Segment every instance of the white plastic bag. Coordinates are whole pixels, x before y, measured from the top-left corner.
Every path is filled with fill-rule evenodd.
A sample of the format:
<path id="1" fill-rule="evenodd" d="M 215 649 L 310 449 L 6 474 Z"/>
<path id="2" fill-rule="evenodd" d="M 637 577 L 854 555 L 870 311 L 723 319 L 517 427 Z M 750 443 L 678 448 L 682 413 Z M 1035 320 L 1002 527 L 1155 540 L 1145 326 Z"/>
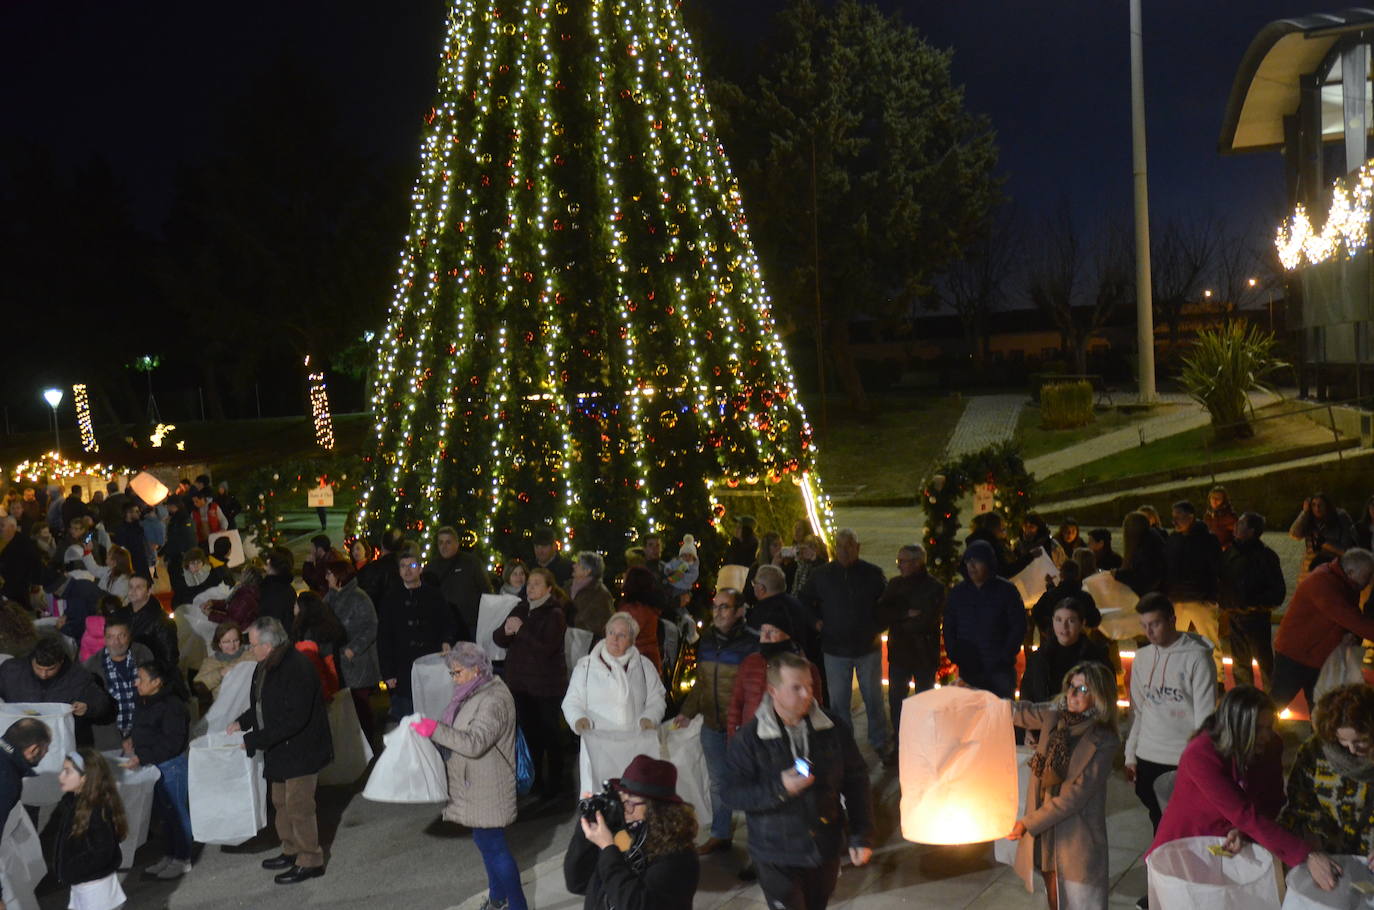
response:
<path id="1" fill-rule="evenodd" d="M 1332 858 L 1341 864 L 1342 872 L 1336 888 L 1332 891 L 1323 891 L 1316 886 L 1305 863 L 1290 869 L 1287 878 L 1287 890 L 1282 906 L 1283 910 L 1327 910 L 1332 907 L 1338 910 L 1361 910 L 1370 906 L 1370 898 L 1354 887 L 1356 883 L 1374 884 L 1374 875 L 1368 868 L 1365 856 L 1333 855 Z"/>
<path id="2" fill-rule="evenodd" d="M 1031 775 L 1029 760 L 1035 751 L 1035 746 L 1017 746 L 1015 751 L 1016 755 L 1018 804 L 1016 818 L 1021 818 L 1025 811 L 1025 798 Z M 1019 842 L 1001 838 L 993 842 L 995 861 L 1009 865 L 1014 865 Z"/>
<path id="3" fill-rule="evenodd" d="M 1351 644 L 1342 641 L 1328 657 L 1322 666 L 1314 687 L 1314 697 L 1317 701 L 1327 692 L 1344 685 L 1363 682 L 1363 669 L 1364 647 L 1362 642 Z M 1309 708 L 1315 709 L 1315 704 Z"/>
<path id="4" fill-rule="evenodd" d="M 995 841 L 1010 832 L 1017 818 L 1017 775 L 1015 746 L 1009 703 L 986 691 L 948 686 L 924 691 L 904 700 L 900 729 L 900 772 L 902 836 L 909 841 L 932 844 L 959 844 Z"/>
<path id="5" fill-rule="evenodd" d="M 327 710 L 334 754 L 333 761 L 319 773 L 318 782 L 323 785 L 344 785 L 353 783 L 362 776 L 373 756 L 373 751 L 360 725 L 350 690 L 343 689 L 336 693 Z"/>
<path id="6" fill-rule="evenodd" d="M 253 675 L 258 663 L 246 660 L 231 667 L 223 678 L 214 700 L 202 720 L 193 727 L 194 736 L 208 733 L 222 733 L 249 708 Z"/>
<path id="7" fill-rule="evenodd" d="M 681 730 L 671 723 L 662 724 L 659 729 L 661 750 L 660 757 L 672 763 L 677 768 L 677 795 L 693 806 L 699 823 L 699 830 L 702 835 L 709 833 L 712 810 L 709 770 L 701 743 L 700 735 L 704 720 L 699 715 Z"/>
<path id="8" fill-rule="evenodd" d="M 569 678 L 577 662 L 588 654 L 591 648 L 593 635 L 590 631 L 569 626 L 565 632 L 565 663 Z"/>
<path id="9" fill-rule="evenodd" d="M 72 706 L 64 703 L 32 703 L 12 702 L 0 704 L 0 732 L 7 730 L 10 725 L 25 717 L 33 717 L 43 722 L 52 734 L 52 740 L 44 757 L 34 769 L 36 776 L 24 778 L 21 804 L 33 806 L 53 806 L 62 796 L 57 778 L 66 754 L 76 749 Z"/>
<path id="10" fill-rule="evenodd" d="M 479 603 L 479 611 L 474 641 L 481 646 L 492 661 L 503 661 L 507 650 L 496 645 L 492 639 L 493 632 L 501 626 L 514 608 L 519 605 L 520 599 L 517 595 L 499 594 L 482 594 Z"/>
<path id="11" fill-rule="evenodd" d="M 266 823 L 267 784 L 263 777 L 263 759 L 261 752 L 250 759 L 243 747 L 244 734 L 209 733 L 190 742 L 188 779 L 191 823 L 194 840 L 208 844 L 238 845 L 254 837 Z"/>
<path id="12" fill-rule="evenodd" d="M 423 716 L 416 712 L 405 717 L 394 730 L 384 736 L 384 750 L 374 765 L 363 793 L 364 797 L 373 801 L 393 803 L 427 803 L 446 802 L 448 798 L 447 777 L 443 762 L 434 744 L 411 729 L 411 723 L 419 721 Z"/>
<path id="13" fill-rule="evenodd" d="M 582 733 L 579 765 L 580 777 L 580 792 L 601 792 L 605 780 L 619 777 L 635 756 L 642 754 L 659 758 L 661 751 L 657 729 L 624 731 L 608 731 L 589 729 Z"/>
<path id="14" fill-rule="evenodd" d="M 16 805 L 4 823 L 0 838 L 0 878 L 6 910 L 38 910 L 39 905 L 34 895 L 35 889 L 47 871 L 38 836 L 23 805 Z"/>
<path id="15" fill-rule="evenodd" d="M 123 805 L 127 823 L 127 835 L 120 845 L 122 853 L 121 868 L 133 867 L 136 850 L 147 841 L 152 810 L 154 787 L 162 775 L 156 765 L 146 765 L 132 770 L 119 765 L 125 757 L 120 751 L 108 751 L 103 754 L 107 761 Z"/>
<path id="16" fill-rule="evenodd" d="M 418 658 L 412 665 L 411 676 L 412 710 L 423 718 L 440 719 L 442 714 L 452 699 L 455 687 L 443 654 L 437 653 Z"/>
<path id="17" fill-rule="evenodd" d="M 1155 849 L 1147 858 L 1149 905 L 1153 910 L 1280 910 L 1279 880 L 1272 854 L 1256 844 L 1248 843 L 1236 856 L 1217 856 L 1210 853 L 1208 847 L 1222 844 L 1224 839 L 1216 836 L 1197 836 L 1170 841 Z"/>
<path id="18" fill-rule="evenodd" d="M 1127 585 L 1118 581 L 1110 571 L 1099 571 L 1083 581 L 1083 589 L 1092 596 L 1099 609 L 1105 612 L 1110 609 L 1133 611 L 1140 597 Z"/>
<path id="19" fill-rule="evenodd" d="M 1042 552 L 1040 556 L 1036 557 L 1028 566 L 1009 580 L 1016 588 L 1027 608 L 1033 606 L 1046 589 L 1045 579 L 1047 575 L 1058 581 L 1060 571 L 1050 556 Z"/>
<path id="20" fill-rule="evenodd" d="M 215 544 L 219 538 L 227 538 L 230 542 L 230 549 L 226 563 L 231 568 L 236 568 L 244 563 L 245 559 L 244 549 L 239 529 L 209 533 L 207 551 L 213 553 Z"/>
<path id="21" fill-rule="evenodd" d="M 210 649 L 207 640 L 212 638 L 216 624 L 203 614 L 198 607 L 188 604 L 182 604 L 175 607 L 172 617 L 176 628 L 179 654 L 179 667 L 182 671 L 197 670 L 209 654 Z"/>

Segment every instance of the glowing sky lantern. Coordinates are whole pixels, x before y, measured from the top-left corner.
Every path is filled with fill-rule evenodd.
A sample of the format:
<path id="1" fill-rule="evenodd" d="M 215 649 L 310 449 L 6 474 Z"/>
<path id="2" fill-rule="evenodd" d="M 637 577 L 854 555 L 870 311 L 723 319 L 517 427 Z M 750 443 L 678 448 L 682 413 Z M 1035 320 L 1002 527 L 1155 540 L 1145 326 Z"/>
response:
<path id="1" fill-rule="evenodd" d="M 1016 820 L 1018 783 L 1010 703 L 989 692 L 950 686 L 924 692 L 904 700 L 900 731 L 901 832 L 906 840 L 929 844 L 960 844 L 992 841 L 1009 834 Z"/>
<path id="2" fill-rule="evenodd" d="M 144 504 L 151 506 L 156 506 L 166 499 L 169 493 L 168 488 L 152 475 L 146 472 L 141 472 L 129 482 L 129 486 Z"/>

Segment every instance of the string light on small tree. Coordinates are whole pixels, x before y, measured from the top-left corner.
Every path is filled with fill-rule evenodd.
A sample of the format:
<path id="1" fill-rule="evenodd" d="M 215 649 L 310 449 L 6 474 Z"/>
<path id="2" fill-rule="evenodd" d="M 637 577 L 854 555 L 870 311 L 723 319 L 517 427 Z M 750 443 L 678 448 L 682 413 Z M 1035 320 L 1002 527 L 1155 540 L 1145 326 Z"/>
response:
<path id="1" fill-rule="evenodd" d="M 308 373 L 310 403 L 313 417 L 316 443 L 322 448 L 328 450 L 333 449 L 335 441 L 326 385 L 323 371 L 312 371 Z M 305 358 L 306 368 L 310 366 L 310 355 Z"/>
<path id="2" fill-rule="evenodd" d="M 94 434 L 87 388 L 86 384 L 74 384 L 72 388 L 81 445 L 83 450 L 88 453 L 99 453 L 99 447 Z"/>

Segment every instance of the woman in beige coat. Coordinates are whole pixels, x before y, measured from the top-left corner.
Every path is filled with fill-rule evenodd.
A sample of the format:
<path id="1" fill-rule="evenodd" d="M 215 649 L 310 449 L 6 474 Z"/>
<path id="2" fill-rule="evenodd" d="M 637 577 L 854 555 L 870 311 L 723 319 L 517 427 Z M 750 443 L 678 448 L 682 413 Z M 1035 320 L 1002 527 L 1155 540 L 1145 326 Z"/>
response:
<path id="1" fill-rule="evenodd" d="M 513 698 L 503 681 L 493 677 L 490 662 L 482 648 L 470 642 L 460 642 L 445 656 L 456 690 L 440 721 L 425 721 L 415 727 L 419 733 L 428 733 L 445 758 L 450 799 L 443 813 L 443 819 L 470 827 L 486 868 L 490 893 L 481 910 L 527 910 L 518 868 L 507 846 L 504 829 L 516 819 L 516 716 Z"/>
<path id="2" fill-rule="evenodd" d="M 1117 721 L 1115 676 L 1105 665 L 1089 662 L 1076 664 L 1065 676 L 1063 693 L 1052 703 L 1012 702 L 1013 720 L 1017 726 L 1041 731 L 1036 753 L 1030 760 L 1031 773 L 1023 814 L 1008 837 L 1019 840 L 1015 868 L 1033 890 L 1032 869 L 1040 872 L 1046 884 L 1049 910 L 1106 910 L 1108 893 L 1108 853 L 1105 800 L 1107 784 L 1120 743 Z"/>

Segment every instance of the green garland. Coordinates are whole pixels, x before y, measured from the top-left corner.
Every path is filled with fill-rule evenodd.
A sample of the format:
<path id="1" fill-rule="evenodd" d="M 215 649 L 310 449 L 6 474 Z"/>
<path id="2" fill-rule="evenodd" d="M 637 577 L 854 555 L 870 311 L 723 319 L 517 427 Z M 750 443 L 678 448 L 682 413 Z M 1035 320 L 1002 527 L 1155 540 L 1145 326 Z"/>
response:
<path id="1" fill-rule="evenodd" d="M 1013 442 L 1004 442 L 962 457 L 938 469 L 922 484 L 921 503 L 927 515 L 927 525 L 923 530 L 929 572 L 947 585 L 956 580 L 960 548 L 959 536 L 962 530 L 959 501 L 979 484 L 992 484 L 994 491 L 994 509 L 1003 515 L 1009 534 L 1014 537 L 1019 533 L 1022 520 L 1029 510 L 1034 479 L 1026 470 L 1018 447 Z"/>
<path id="2" fill-rule="evenodd" d="M 355 501 L 362 474 L 362 458 L 353 454 L 330 454 L 275 463 L 254 470 L 242 478 L 240 485 L 243 511 L 238 520 L 246 539 L 251 536 L 259 549 L 284 543 L 280 525 L 285 510 L 302 511 L 307 509 L 307 493 L 318 486 L 322 476 L 335 492 L 335 509 Z"/>

